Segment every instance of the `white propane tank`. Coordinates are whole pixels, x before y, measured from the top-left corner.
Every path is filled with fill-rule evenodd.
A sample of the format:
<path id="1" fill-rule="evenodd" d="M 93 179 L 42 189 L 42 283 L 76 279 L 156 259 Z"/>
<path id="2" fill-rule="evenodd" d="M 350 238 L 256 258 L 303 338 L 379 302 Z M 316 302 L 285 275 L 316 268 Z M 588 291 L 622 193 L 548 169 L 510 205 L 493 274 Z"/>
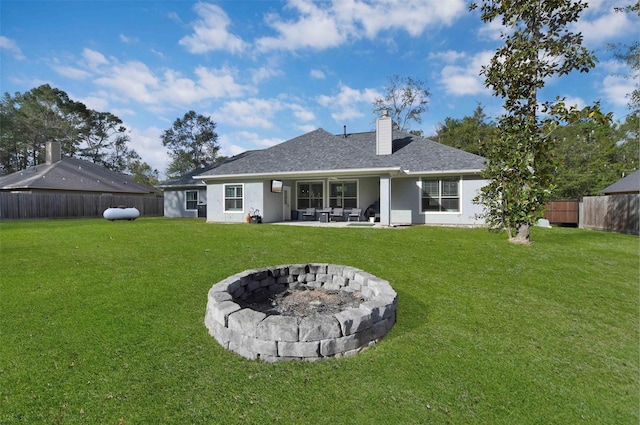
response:
<path id="1" fill-rule="evenodd" d="M 138 209 L 133 207 L 129 208 L 125 207 L 119 207 L 115 208 L 107 208 L 103 213 L 103 217 L 108 220 L 114 221 L 115 220 L 134 220 L 139 217 L 140 213 Z"/>

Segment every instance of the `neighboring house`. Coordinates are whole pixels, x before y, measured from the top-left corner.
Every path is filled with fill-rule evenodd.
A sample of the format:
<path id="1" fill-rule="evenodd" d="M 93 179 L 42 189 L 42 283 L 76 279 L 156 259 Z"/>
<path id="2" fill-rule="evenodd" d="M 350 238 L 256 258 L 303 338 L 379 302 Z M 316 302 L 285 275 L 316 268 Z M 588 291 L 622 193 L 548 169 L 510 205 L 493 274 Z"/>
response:
<path id="1" fill-rule="evenodd" d="M 302 218 L 302 212 L 307 208 L 343 207 L 346 211 L 359 207 L 363 212 L 371 205 L 376 204 L 381 225 L 430 224 L 463 225 L 484 224 L 478 215 L 483 209 L 472 200 L 487 182 L 479 176 L 485 162 L 484 158 L 410 134 L 392 129 L 391 117 L 385 115 L 376 120 L 376 132 L 334 135 L 322 129 L 318 129 L 272 147 L 220 164 L 192 177 L 206 183 L 207 222 L 244 222 L 247 214 L 258 209 L 264 222 L 276 222 Z"/>
<path id="2" fill-rule="evenodd" d="M 38 164 L 8 175 L 0 176 L 0 191 L 16 193 L 39 193 L 91 195 L 153 196 L 157 191 L 152 187 L 136 182 L 131 176 L 110 170 L 89 161 L 61 156 L 61 147 L 59 142 L 49 141 L 46 145 L 46 163 Z"/>
<path id="3" fill-rule="evenodd" d="M 636 194 L 640 193 L 640 170 L 637 170 L 602 190 L 601 192 L 606 195 Z"/>

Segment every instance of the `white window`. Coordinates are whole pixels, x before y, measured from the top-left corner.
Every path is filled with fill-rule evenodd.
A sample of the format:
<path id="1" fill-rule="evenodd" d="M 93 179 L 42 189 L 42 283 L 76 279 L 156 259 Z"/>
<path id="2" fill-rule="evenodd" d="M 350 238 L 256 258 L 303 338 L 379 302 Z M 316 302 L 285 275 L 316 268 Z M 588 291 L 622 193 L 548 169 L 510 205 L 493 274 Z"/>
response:
<path id="1" fill-rule="evenodd" d="M 338 182 L 330 182 L 329 205 L 331 207 L 354 208 L 358 207 L 358 181 L 340 181 Z"/>
<path id="2" fill-rule="evenodd" d="M 323 208 L 324 204 L 323 197 L 324 187 L 323 182 L 301 182 L 297 184 L 297 209 L 304 209 L 312 207 L 317 208 Z"/>
<path id="3" fill-rule="evenodd" d="M 438 179 L 422 178 L 422 212 L 460 212 L 460 200 L 459 191 L 460 179 L 456 177 Z"/>
<path id="4" fill-rule="evenodd" d="M 186 191 L 186 210 L 195 210 L 197 209 L 198 199 L 198 191 Z"/>
<path id="5" fill-rule="evenodd" d="M 243 212 L 243 184 L 224 184 L 224 212 Z"/>

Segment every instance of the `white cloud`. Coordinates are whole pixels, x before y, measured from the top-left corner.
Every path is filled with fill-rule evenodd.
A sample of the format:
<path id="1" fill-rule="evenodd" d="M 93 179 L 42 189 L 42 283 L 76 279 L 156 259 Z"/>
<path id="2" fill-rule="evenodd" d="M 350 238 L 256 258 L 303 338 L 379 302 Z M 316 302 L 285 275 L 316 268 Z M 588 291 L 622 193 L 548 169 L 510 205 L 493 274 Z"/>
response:
<path id="1" fill-rule="evenodd" d="M 358 0 L 333 0 L 333 6 L 335 13 L 340 19 L 352 21 L 354 25 L 363 29 L 366 37 L 373 39 L 383 30 L 398 30 L 405 31 L 413 37 L 421 36 L 429 26 L 451 25 L 456 18 L 466 13 L 466 6 L 463 0 L 449 0 L 445 2 L 438 0 L 409 0 L 393 2 L 366 2 Z M 354 28 L 351 32 L 357 32 Z"/>
<path id="2" fill-rule="evenodd" d="M 617 106 L 626 106 L 629 100 L 628 95 L 635 89 L 635 81 L 631 79 L 626 79 L 621 76 L 614 75 L 610 75 L 605 77 L 602 83 L 602 88 L 600 91 L 607 101 Z"/>
<path id="3" fill-rule="evenodd" d="M 333 111 L 331 115 L 336 122 L 342 122 L 346 120 L 361 118 L 365 116 L 364 111 L 370 111 L 372 108 L 372 104 L 376 98 L 383 97 L 380 93 L 373 89 L 366 89 L 362 90 L 354 89 L 342 84 L 339 93 L 333 96 L 320 95 L 317 100 L 320 105 L 327 107 Z"/>
<path id="4" fill-rule="evenodd" d="M 637 27 L 638 23 L 633 24 L 628 13 L 615 12 L 612 7 L 604 14 L 600 14 L 590 19 L 590 15 L 587 15 L 575 24 L 574 31 L 582 33 L 584 39 L 584 43 L 594 45 L 600 44 L 604 42 L 629 33 L 638 32 Z"/>
<path id="5" fill-rule="evenodd" d="M 578 97 L 572 97 L 566 96 L 564 102 L 567 107 L 571 107 L 575 106 L 579 110 L 584 108 L 587 104 L 582 98 Z"/>
<path id="6" fill-rule="evenodd" d="M 90 109 L 97 111 L 107 111 L 109 107 L 109 102 L 105 97 L 99 96 L 88 96 L 78 99 Z M 114 110 L 109 111 L 122 119 L 121 115 Z"/>
<path id="7" fill-rule="evenodd" d="M 84 70 L 77 68 L 69 66 L 54 66 L 53 69 L 61 76 L 75 80 L 82 80 L 90 77 L 90 73 Z"/>
<path id="8" fill-rule="evenodd" d="M 162 146 L 161 137 L 163 130 L 153 126 L 145 129 L 138 129 L 130 127 L 125 122 L 125 126 L 130 129 L 130 141 L 129 146 L 139 154 L 144 162 L 148 163 L 153 169 L 157 169 L 161 174 L 161 180 L 163 179 L 164 172 L 169 165 L 170 159 L 166 149 Z"/>
<path id="9" fill-rule="evenodd" d="M 428 60 L 441 60 L 447 63 L 454 63 L 459 60 L 463 59 L 467 56 L 465 52 L 459 52 L 451 50 L 439 52 L 431 52 L 428 56 Z"/>
<path id="10" fill-rule="evenodd" d="M 441 81 L 447 93 L 458 96 L 482 94 L 486 92 L 483 79 L 480 73 L 482 66 L 488 65 L 494 52 L 490 51 L 484 51 L 476 54 L 464 63 L 464 65 L 448 65 L 444 67 L 441 72 Z"/>
<path id="11" fill-rule="evenodd" d="M 259 51 L 267 51 L 280 49 L 287 50 L 296 50 L 300 48 L 308 48 L 320 50 L 338 46 L 346 41 L 348 29 L 339 23 L 330 9 L 320 8 L 309 1 L 303 0 L 291 0 L 288 6 L 293 9 L 297 9 L 300 15 L 297 21 L 286 21 L 274 14 L 269 14 L 265 22 L 279 34 L 275 37 L 263 37 L 256 40 L 256 45 Z"/>
<path id="12" fill-rule="evenodd" d="M 224 103 L 213 115 L 216 121 L 237 127 L 270 129 L 274 128 L 273 117 L 275 112 L 282 109 L 282 105 L 280 101 L 274 100 L 269 100 L 252 98 L 247 100 L 239 101 L 229 101 Z"/>
<path id="13" fill-rule="evenodd" d="M 309 124 L 305 125 L 298 125 L 294 127 L 298 129 L 304 134 L 310 132 L 316 129 L 317 127 L 313 125 Z"/>
<path id="14" fill-rule="evenodd" d="M 218 140 L 220 147 L 220 154 L 226 156 L 233 156 L 248 150 L 261 149 L 267 148 L 283 142 L 283 140 L 278 138 L 265 138 L 255 133 L 246 131 L 239 131 L 237 132 L 230 132 L 220 136 Z"/>
<path id="15" fill-rule="evenodd" d="M 478 34 L 478 38 L 485 40 L 496 41 L 501 40 L 502 33 L 509 34 L 512 30 L 502 25 L 501 19 L 497 19 L 488 23 L 484 23 L 479 27 Z"/>
<path id="16" fill-rule="evenodd" d="M 223 50 L 234 52 L 242 52 L 245 48 L 246 43 L 239 37 L 229 32 L 228 27 L 231 22 L 228 16 L 219 6 L 207 3 L 198 3 L 193 7 L 200 18 L 193 25 L 194 34 L 192 35 L 183 37 L 178 43 L 184 46 L 192 53 L 205 53 L 210 51 Z"/>
<path id="17" fill-rule="evenodd" d="M 144 63 L 137 61 L 132 61 L 124 64 L 118 64 L 110 68 L 109 72 L 104 76 L 96 79 L 95 83 L 102 87 L 109 88 L 118 93 L 124 98 L 131 99 L 144 103 L 154 103 L 158 101 L 157 97 L 154 93 L 160 86 L 159 80 Z"/>
<path id="18" fill-rule="evenodd" d="M 414 37 L 420 36 L 431 26 L 451 25 L 456 18 L 467 12 L 464 0 L 451 0 L 444 2 L 437 0 L 412 0 L 385 2 L 367 2 L 360 0 L 334 0 L 330 3 L 316 3 L 310 0 L 289 0 L 286 7 L 293 11 L 294 19 L 287 19 L 275 14 L 266 15 L 266 24 L 275 30 L 277 35 L 257 39 L 256 44 L 258 51 L 283 50 L 295 50 L 303 48 L 321 50 L 339 46 L 351 39 L 367 38 L 372 39 L 385 30 L 403 31 Z"/>
<path id="19" fill-rule="evenodd" d="M 128 108 L 114 108 L 110 110 L 112 113 L 120 118 L 131 116 L 131 117 L 136 116 L 136 111 L 133 110 Z"/>
<path id="20" fill-rule="evenodd" d="M 326 77 L 323 71 L 316 69 L 312 69 L 310 72 L 310 76 L 313 78 L 318 79 L 325 79 Z"/>
<path id="21" fill-rule="evenodd" d="M 316 118 L 314 113 L 305 108 L 300 105 L 292 104 L 287 106 L 291 109 L 295 117 L 300 121 L 307 122 L 315 120 Z"/>
<path id="22" fill-rule="evenodd" d="M 138 43 L 139 41 L 140 40 L 136 37 L 129 37 L 123 34 L 120 34 L 119 37 L 120 41 L 121 41 L 124 43 L 130 44 L 131 43 Z"/>
<path id="23" fill-rule="evenodd" d="M 6 50 L 10 51 L 13 55 L 15 59 L 22 60 L 26 59 L 26 58 L 19 47 L 15 41 L 4 36 L 0 36 L 0 49 Z"/>
<path id="24" fill-rule="evenodd" d="M 251 79 L 254 84 L 258 84 L 262 82 L 277 76 L 282 75 L 282 71 L 275 69 L 271 67 L 262 67 L 250 70 L 252 75 Z"/>
<path id="25" fill-rule="evenodd" d="M 195 73 L 199 79 L 198 83 L 204 91 L 205 96 L 203 98 L 241 97 L 256 90 L 248 85 L 243 85 L 236 82 L 236 70 L 227 66 L 217 69 L 200 66 L 196 68 Z"/>
<path id="26" fill-rule="evenodd" d="M 201 101 L 206 99 L 239 97 L 255 91 L 253 87 L 236 82 L 234 69 L 226 67 L 217 69 L 200 66 L 194 70 L 195 77 L 187 77 L 180 72 L 172 69 L 165 69 L 162 75 L 157 75 L 143 63 L 138 61 L 132 61 L 124 63 L 117 63 L 107 68 L 99 69 L 95 83 L 102 87 L 109 88 L 123 99 L 129 99 L 140 103 L 157 104 L 168 101 L 180 104 L 187 104 Z"/>
<path id="27" fill-rule="evenodd" d="M 150 51 L 159 58 L 161 59 L 165 59 L 165 55 L 162 52 L 152 48 Z"/>
<path id="28" fill-rule="evenodd" d="M 102 65 L 106 65 L 110 62 L 99 52 L 88 48 L 83 49 L 83 57 L 85 61 L 89 68 L 95 69 Z"/>

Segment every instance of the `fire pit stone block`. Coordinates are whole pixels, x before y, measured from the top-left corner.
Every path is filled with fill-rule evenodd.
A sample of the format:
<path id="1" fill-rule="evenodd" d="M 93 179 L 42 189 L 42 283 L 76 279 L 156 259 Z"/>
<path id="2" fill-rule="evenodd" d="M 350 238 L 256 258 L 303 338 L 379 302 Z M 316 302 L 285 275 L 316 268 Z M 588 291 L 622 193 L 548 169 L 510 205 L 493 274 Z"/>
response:
<path id="1" fill-rule="evenodd" d="M 205 326 L 220 345 L 248 359 L 258 359 L 269 362 L 296 359 L 312 361 L 330 357 L 340 357 L 353 355 L 380 341 L 391 329 L 395 323 L 397 312 L 397 294 L 387 281 L 350 266 L 319 263 L 295 264 L 243 271 L 214 284 L 208 293 L 208 300 L 205 316 Z M 281 294 L 291 290 L 343 291 L 353 294 L 360 303 L 358 307 L 350 307 L 334 313 L 317 313 L 301 317 L 276 314 L 267 314 L 247 307 L 246 300 L 264 299 L 267 303 L 269 294 Z"/>

